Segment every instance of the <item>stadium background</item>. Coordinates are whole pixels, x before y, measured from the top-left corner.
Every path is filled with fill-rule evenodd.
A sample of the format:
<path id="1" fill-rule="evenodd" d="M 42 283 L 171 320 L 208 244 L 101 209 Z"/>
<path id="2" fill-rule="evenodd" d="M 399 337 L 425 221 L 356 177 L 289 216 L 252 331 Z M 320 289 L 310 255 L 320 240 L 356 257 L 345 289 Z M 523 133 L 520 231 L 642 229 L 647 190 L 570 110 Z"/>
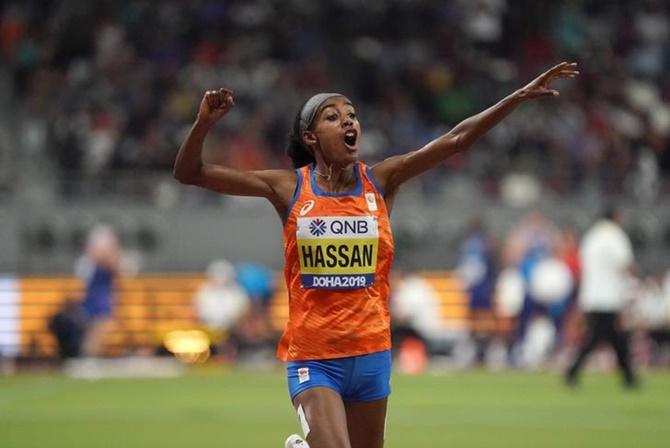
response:
<path id="1" fill-rule="evenodd" d="M 191 300 L 209 262 L 224 258 L 235 264 L 254 262 L 278 272 L 282 261 L 281 229 L 271 207 L 258 199 L 223 197 L 177 184 L 170 174 L 176 150 L 192 122 L 202 91 L 223 85 L 235 91 L 236 107 L 208 136 L 204 157 L 243 169 L 289 167 L 283 149 L 289 125 L 300 102 L 316 91 L 342 91 L 354 100 L 363 126 L 362 157 L 368 164 L 416 148 L 473 113 L 483 109 L 560 60 L 577 60 L 583 75 L 576 82 L 560 84 L 561 98 L 524 105 L 468 152 L 406 186 L 393 211 L 397 269 L 422 272 L 438 290 L 444 323 L 456 333 L 468 326 L 465 296 L 453 273 L 470 221 L 481 218 L 500 248 L 530 210 L 540 211 L 556 226 L 582 232 L 608 202 L 622 206 L 642 275 L 662 277 L 670 267 L 670 204 L 667 200 L 670 147 L 670 10 L 663 0 L 627 1 L 469 0 L 455 1 L 147 1 L 109 2 L 25 0 L 0 4 L 0 267 L 2 273 L 0 346 L 3 370 L 12 376 L 0 378 L 0 446 L 72 445 L 82 445 L 78 437 L 99 438 L 88 445 L 110 446 L 121 432 L 131 432 L 126 446 L 169 446 L 191 442 L 266 446 L 297 430 L 278 369 L 272 374 L 252 365 L 250 373 L 212 361 L 175 380 L 130 380 L 84 384 L 54 375 L 54 342 L 46 323 L 64 299 L 81 292 L 81 284 L 72 273 L 89 231 L 97 221 L 111 224 L 122 239 L 134 277 L 123 280 L 122 312 L 108 343 L 108 355 L 121 356 L 158 344 L 168 331 L 189 329 L 194 321 Z M 561 389 L 558 374 L 464 372 L 440 377 L 398 377 L 390 423 L 389 446 L 402 446 L 408 439 L 427 447 L 433 439 L 466 446 L 493 444 L 592 445 L 611 435 L 611 446 L 664 446 L 669 431 L 662 423 L 670 409 L 659 397 L 668 393 L 667 364 L 652 367 L 643 391 L 629 397 L 619 392 L 613 378 L 597 376 L 577 398 Z M 166 393 L 177 397 L 138 408 L 131 395 L 147 390 L 147 402 Z M 272 300 L 273 326 L 282 326 L 281 290 Z M 652 365 L 643 330 L 638 351 L 647 364 Z M 184 439 L 165 437 L 183 423 Z M 455 366 L 441 362 L 439 372 L 452 372 Z M 516 397 L 526 389 L 532 391 L 527 400 Z M 233 417 L 235 405 L 247 419 Z M 245 396 L 246 379 L 255 392 Z M 254 429 L 268 424 L 267 435 Z"/>

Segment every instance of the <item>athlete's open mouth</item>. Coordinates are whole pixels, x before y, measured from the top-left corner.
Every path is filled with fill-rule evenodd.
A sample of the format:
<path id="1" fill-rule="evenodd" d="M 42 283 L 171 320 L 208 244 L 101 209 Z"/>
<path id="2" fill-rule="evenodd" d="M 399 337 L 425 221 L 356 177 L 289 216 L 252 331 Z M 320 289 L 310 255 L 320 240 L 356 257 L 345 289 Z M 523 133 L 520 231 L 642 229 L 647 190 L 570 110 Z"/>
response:
<path id="1" fill-rule="evenodd" d="M 347 146 L 353 147 L 356 143 L 357 138 L 357 134 L 356 130 L 348 130 L 347 132 L 346 130 L 344 137 L 344 141 Z"/>

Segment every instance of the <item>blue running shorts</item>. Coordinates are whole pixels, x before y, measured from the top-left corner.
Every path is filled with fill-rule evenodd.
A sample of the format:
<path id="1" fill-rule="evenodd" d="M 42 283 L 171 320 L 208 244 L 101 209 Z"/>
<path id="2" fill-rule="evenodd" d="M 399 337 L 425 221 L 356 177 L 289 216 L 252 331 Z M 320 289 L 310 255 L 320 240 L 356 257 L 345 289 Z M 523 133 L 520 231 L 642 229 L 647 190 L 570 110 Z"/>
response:
<path id="1" fill-rule="evenodd" d="M 345 402 L 361 402 L 378 400 L 388 397 L 391 392 L 390 382 L 391 366 L 392 362 L 390 350 L 364 355 L 326 360 L 291 361 L 287 363 L 288 384 L 291 400 L 298 394 L 305 390 L 315 387 L 327 387 L 339 393 Z"/>

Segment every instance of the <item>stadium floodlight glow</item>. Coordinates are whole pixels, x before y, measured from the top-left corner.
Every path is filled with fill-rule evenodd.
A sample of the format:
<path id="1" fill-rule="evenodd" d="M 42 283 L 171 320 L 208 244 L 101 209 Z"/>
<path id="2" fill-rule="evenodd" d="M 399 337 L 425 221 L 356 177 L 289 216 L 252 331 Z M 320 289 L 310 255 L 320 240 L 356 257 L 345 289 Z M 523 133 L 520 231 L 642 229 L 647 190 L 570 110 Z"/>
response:
<path id="1" fill-rule="evenodd" d="M 189 364 L 198 363 L 203 363 L 209 359 L 210 355 L 210 339 L 206 333 L 200 330 L 175 330 L 167 333 L 163 341 L 165 348 L 179 360 Z"/>

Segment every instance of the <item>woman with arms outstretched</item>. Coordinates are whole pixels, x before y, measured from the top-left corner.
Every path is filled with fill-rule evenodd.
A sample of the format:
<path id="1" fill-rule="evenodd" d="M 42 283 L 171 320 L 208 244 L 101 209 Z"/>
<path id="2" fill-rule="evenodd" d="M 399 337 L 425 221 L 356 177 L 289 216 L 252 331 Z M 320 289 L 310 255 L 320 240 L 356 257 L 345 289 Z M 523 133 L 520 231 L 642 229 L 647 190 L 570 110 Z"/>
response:
<path id="1" fill-rule="evenodd" d="M 203 162 L 201 156 L 203 142 L 210 128 L 234 106 L 233 93 L 225 89 L 205 92 L 196 121 L 179 150 L 174 169 L 175 178 L 184 184 L 195 185 L 224 194 L 265 197 L 271 202 L 283 222 L 285 255 L 284 275 L 289 295 L 289 318 L 276 355 L 286 363 L 290 396 L 299 416 L 306 442 L 295 436 L 288 437 L 286 447 L 337 448 L 379 448 L 383 446 L 391 363 L 390 347 L 389 276 L 394 250 L 389 215 L 399 189 L 405 182 L 438 165 L 454 154 L 467 150 L 482 136 L 526 100 L 559 94 L 549 86 L 553 80 L 578 76 L 577 64 L 562 62 L 488 109 L 463 121 L 448 132 L 418 150 L 391 157 L 370 167 L 357 160 L 361 131 L 353 103 L 342 94 L 321 92 L 305 102 L 295 118 L 287 149 L 296 170 L 242 171 Z"/>

